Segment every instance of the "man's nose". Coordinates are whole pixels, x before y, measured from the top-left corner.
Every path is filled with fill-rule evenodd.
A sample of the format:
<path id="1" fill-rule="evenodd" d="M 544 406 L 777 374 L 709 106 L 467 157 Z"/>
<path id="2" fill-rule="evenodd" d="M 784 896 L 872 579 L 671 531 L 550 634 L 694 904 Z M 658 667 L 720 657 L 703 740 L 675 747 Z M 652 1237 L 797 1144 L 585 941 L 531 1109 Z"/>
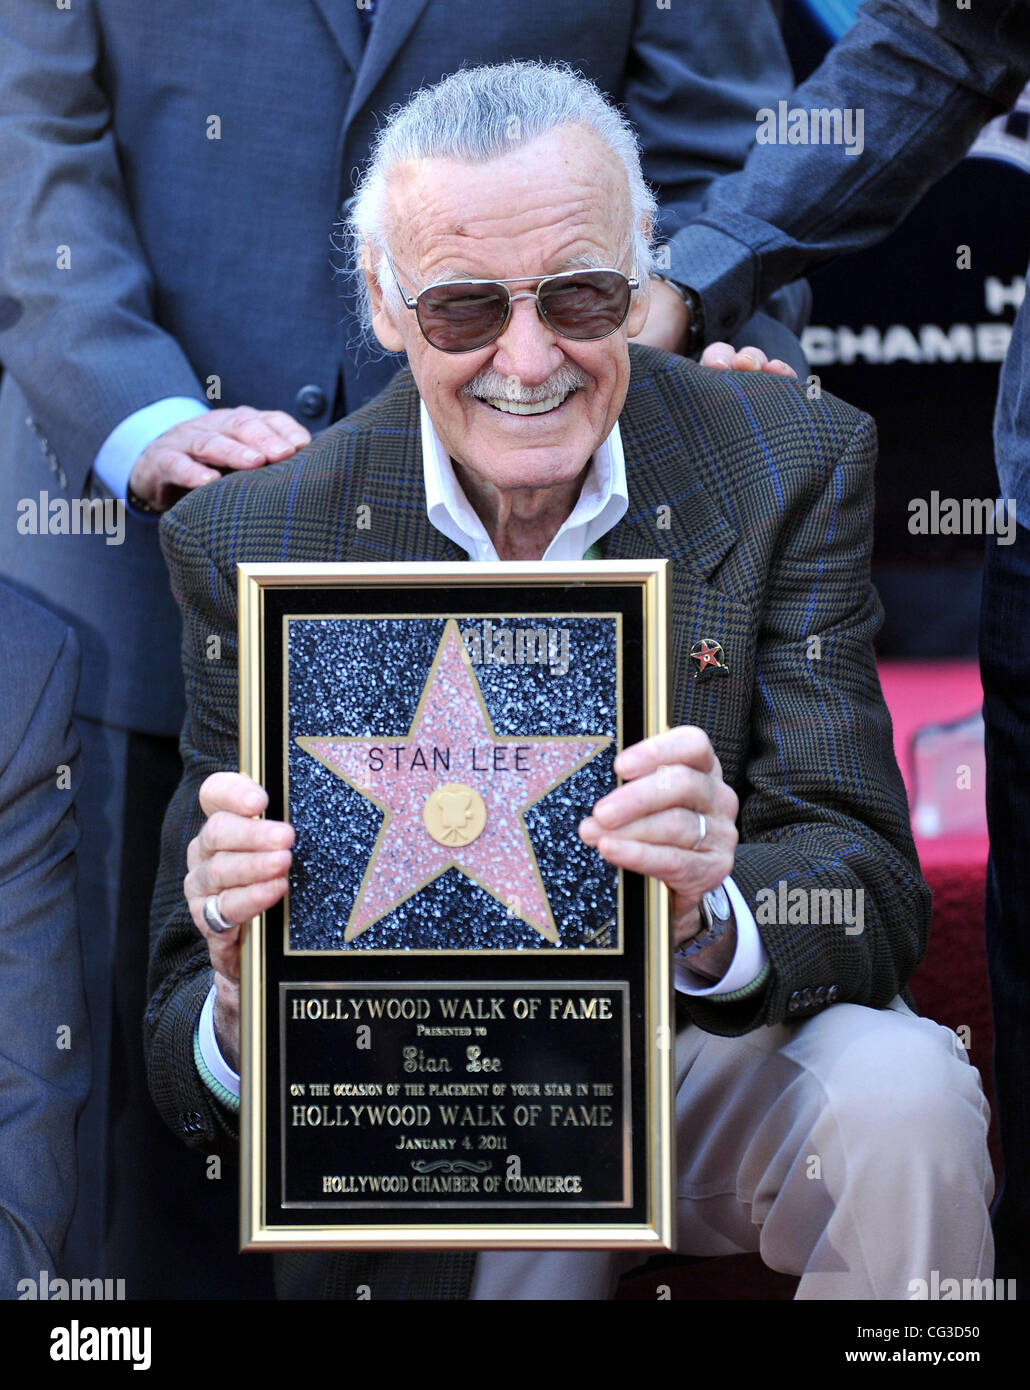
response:
<path id="1" fill-rule="evenodd" d="M 554 331 L 543 319 L 538 310 L 535 296 L 518 294 L 513 296 L 508 323 L 496 342 L 497 350 L 491 365 L 502 376 L 516 376 L 523 386 L 532 387 L 542 384 L 562 366 L 564 355 Z"/>

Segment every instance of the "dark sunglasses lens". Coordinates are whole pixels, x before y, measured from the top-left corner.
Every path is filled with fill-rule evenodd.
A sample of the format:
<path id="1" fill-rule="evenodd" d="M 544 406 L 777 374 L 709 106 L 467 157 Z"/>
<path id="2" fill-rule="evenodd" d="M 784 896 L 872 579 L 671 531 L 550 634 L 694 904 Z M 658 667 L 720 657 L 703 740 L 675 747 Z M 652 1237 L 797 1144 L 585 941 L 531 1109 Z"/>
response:
<path id="1" fill-rule="evenodd" d="M 424 335 L 431 344 L 441 350 L 455 352 L 470 351 L 486 344 L 497 334 L 504 320 L 510 300 L 504 286 L 478 285 L 454 283 L 432 287 L 424 291 L 417 299 L 418 321 Z"/>
<path id="2" fill-rule="evenodd" d="M 539 300 L 545 319 L 558 334 L 569 338 L 586 340 L 606 337 L 622 325 L 628 313 L 631 291 L 627 279 L 616 271 L 574 272 L 554 277 L 541 285 Z"/>

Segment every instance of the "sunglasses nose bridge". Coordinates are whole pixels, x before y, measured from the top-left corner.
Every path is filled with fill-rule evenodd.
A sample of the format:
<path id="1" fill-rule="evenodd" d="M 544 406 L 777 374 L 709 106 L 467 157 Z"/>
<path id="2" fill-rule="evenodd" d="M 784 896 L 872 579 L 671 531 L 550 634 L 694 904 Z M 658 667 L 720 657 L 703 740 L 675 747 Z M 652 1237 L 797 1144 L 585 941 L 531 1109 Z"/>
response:
<path id="1" fill-rule="evenodd" d="M 539 291 L 521 291 L 513 294 L 506 286 L 508 296 L 502 325 L 495 336 L 500 337 L 508 330 L 512 323 L 515 303 L 520 300 L 530 300 L 535 301 L 538 321 L 542 323 L 549 333 L 554 333 L 554 329 L 547 317 L 540 299 Z"/>
<path id="2" fill-rule="evenodd" d="M 534 291 L 524 291 L 512 294 L 509 290 L 509 297 L 504 327 L 506 328 L 511 321 L 514 303 L 518 300 L 534 300 L 538 318 L 551 333 L 557 332 L 549 319 L 538 289 Z"/>

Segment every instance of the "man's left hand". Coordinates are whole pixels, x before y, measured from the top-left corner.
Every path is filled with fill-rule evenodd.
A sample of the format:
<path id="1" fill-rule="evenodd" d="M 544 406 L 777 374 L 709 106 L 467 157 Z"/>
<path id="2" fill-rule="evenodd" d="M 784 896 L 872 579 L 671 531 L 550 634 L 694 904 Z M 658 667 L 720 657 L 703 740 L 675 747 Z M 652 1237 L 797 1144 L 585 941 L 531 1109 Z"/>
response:
<path id="1" fill-rule="evenodd" d="M 615 770 L 625 783 L 596 803 L 590 816 L 580 823 L 579 834 L 613 865 L 663 880 L 672 894 L 672 928 L 676 947 L 697 934 L 701 925 L 699 906 L 703 893 L 718 886 L 732 873 L 737 840 L 738 797 L 724 781 L 720 764 L 707 734 L 696 726 L 680 726 L 622 750 L 615 760 Z M 699 845 L 700 815 L 705 817 L 705 835 Z"/>

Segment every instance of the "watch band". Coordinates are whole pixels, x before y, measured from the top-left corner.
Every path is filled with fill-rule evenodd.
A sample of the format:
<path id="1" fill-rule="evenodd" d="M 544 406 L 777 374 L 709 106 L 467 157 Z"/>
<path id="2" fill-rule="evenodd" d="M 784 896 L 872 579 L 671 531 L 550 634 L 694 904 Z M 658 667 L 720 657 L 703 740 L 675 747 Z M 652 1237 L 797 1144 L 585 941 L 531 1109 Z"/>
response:
<path id="1" fill-rule="evenodd" d="M 720 887 L 705 893 L 701 899 L 700 910 L 706 925 L 702 930 L 688 941 L 676 949 L 675 954 L 679 959 L 688 959 L 706 949 L 724 936 L 733 918 L 732 908 L 724 887 Z"/>
<path id="2" fill-rule="evenodd" d="M 130 508 L 138 512 L 146 514 L 157 514 L 157 509 L 148 502 L 137 495 L 131 488 L 127 486 L 126 500 Z"/>

